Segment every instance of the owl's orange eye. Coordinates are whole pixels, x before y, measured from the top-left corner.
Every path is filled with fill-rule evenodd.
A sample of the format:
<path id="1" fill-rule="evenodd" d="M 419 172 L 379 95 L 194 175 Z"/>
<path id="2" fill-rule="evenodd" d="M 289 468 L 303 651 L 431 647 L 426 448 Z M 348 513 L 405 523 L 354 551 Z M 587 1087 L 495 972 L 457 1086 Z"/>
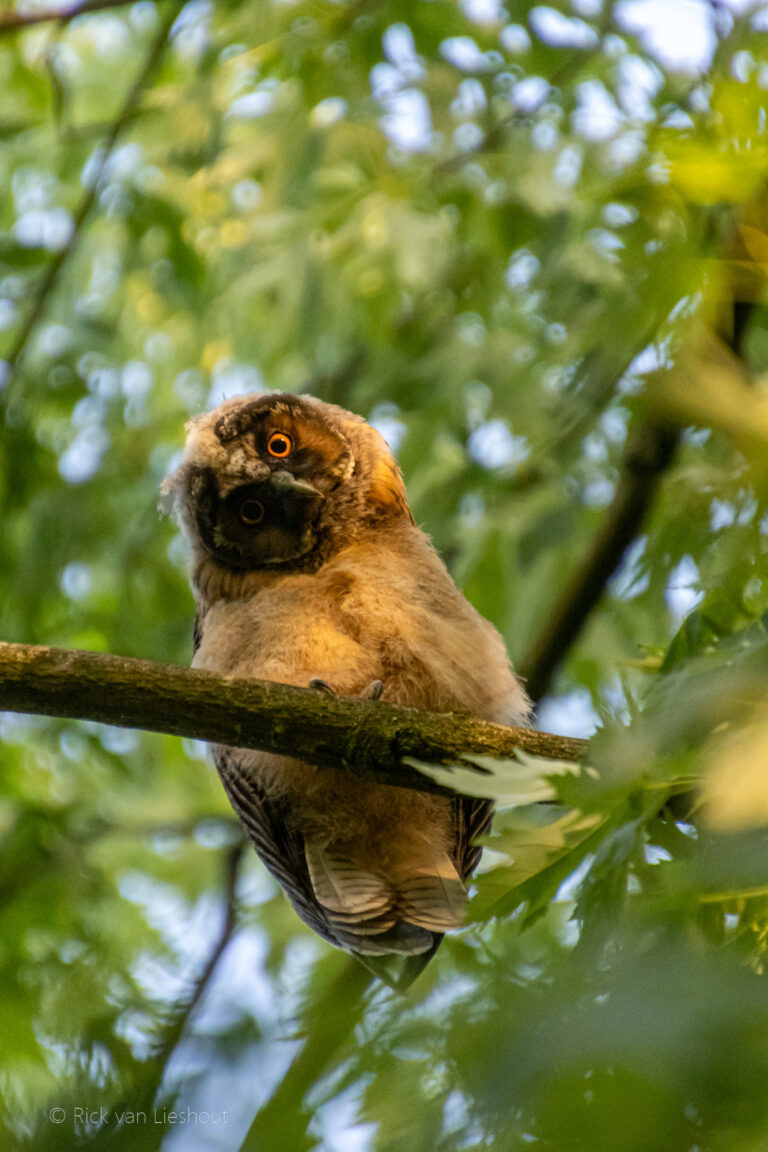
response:
<path id="1" fill-rule="evenodd" d="M 293 446 L 291 437 L 284 433 L 275 432 L 270 435 L 267 445 L 267 449 L 272 456 L 279 458 L 287 457 L 290 453 Z"/>
<path id="2" fill-rule="evenodd" d="M 264 518 L 264 507 L 259 501 L 252 499 L 248 499 L 243 502 L 239 510 L 240 519 L 244 524 L 252 526 L 257 524 Z"/>

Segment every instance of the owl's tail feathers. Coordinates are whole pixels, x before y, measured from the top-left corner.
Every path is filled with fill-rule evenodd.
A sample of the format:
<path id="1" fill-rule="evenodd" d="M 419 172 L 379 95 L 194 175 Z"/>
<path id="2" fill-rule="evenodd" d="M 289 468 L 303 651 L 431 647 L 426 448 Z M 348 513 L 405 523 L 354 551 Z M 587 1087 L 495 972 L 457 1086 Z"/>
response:
<path id="1" fill-rule="evenodd" d="M 387 876 L 372 871 L 327 847 L 307 841 L 305 848 L 308 871 L 314 893 L 326 916 L 332 932 L 340 944 L 356 952 L 370 956 L 398 953 L 410 956 L 433 953 L 443 932 L 461 926 L 466 902 L 466 891 L 449 857 Z"/>
<path id="2" fill-rule="evenodd" d="M 383 877 L 365 869 L 355 862 L 308 840 L 305 844 L 305 855 L 310 878 L 315 895 L 320 904 L 335 917 L 352 922 L 359 918 L 365 921 L 381 919 L 391 912 L 393 903 L 391 887 Z M 394 923 L 395 917 L 391 915 L 390 923 Z"/>
<path id="3" fill-rule="evenodd" d="M 405 993 L 423 971 L 434 955 L 444 938 L 441 934 L 433 933 L 431 946 L 426 951 L 411 955 L 401 955 L 390 953 L 384 956 L 371 956 L 353 950 L 353 956 L 370 972 L 396 992 Z"/>
<path id="4" fill-rule="evenodd" d="M 443 933 L 448 930 L 460 927 L 463 921 L 467 902 L 467 891 L 447 855 L 430 868 L 423 868 L 414 873 L 407 873 L 395 882 L 398 912 L 402 918 L 413 924 L 431 931 Z"/>

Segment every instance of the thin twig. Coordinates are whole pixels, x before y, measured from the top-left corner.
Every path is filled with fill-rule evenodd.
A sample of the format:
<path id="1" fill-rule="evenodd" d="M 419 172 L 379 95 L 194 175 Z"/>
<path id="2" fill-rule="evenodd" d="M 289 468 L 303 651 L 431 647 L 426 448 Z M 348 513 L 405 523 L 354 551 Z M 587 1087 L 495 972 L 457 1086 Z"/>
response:
<path id="1" fill-rule="evenodd" d="M 545 627 L 521 663 L 520 670 L 532 698 L 537 701 L 545 694 L 556 670 L 577 638 L 628 547 L 637 534 L 651 506 L 662 475 L 671 464 L 679 438 L 679 430 L 672 425 L 659 425 L 646 420 L 628 446 L 619 485 L 590 551 L 573 576 L 548 619 Z"/>
<path id="2" fill-rule="evenodd" d="M 449 174 L 459 170 L 476 156 L 497 150 L 503 145 L 508 131 L 516 125 L 530 123 L 537 108 L 529 110 L 514 108 L 491 123 L 487 130 L 477 143 L 463 152 L 453 155 L 438 163 L 433 170 L 434 175 Z M 587 49 L 574 49 L 551 74 L 547 80 L 549 89 L 556 89 L 570 82 L 594 58 L 600 56 L 603 50 L 603 37 L 613 26 L 610 6 L 600 27 L 598 39 L 594 46 Z M 543 98 L 539 104 L 545 103 Z"/>
<path id="3" fill-rule="evenodd" d="M 196 980 L 191 995 L 177 1012 L 172 1025 L 167 1032 L 157 1057 L 163 1067 L 163 1075 L 196 1009 L 206 992 L 217 967 L 236 930 L 238 913 L 237 900 L 237 887 L 241 865 L 246 847 L 246 840 L 242 837 L 228 850 L 225 861 L 224 886 L 224 900 L 225 914 L 220 933 L 205 965 Z M 157 1083 L 162 1083 L 162 1076 Z"/>
<path id="4" fill-rule="evenodd" d="M 12 374 L 24 352 L 31 335 L 43 316 L 56 286 L 63 267 L 76 250 L 84 226 L 99 192 L 99 186 L 120 135 L 134 116 L 144 90 L 152 80 L 164 54 L 173 25 L 183 5 L 182 0 L 175 0 L 165 15 L 139 73 L 130 88 L 120 111 L 110 127 L 103 145 L 98 166 L 74 214 L 72 230 L 69 240 L 51 260 L 40 282 L 32 304 L 17 334 L 13 345 L 5 360 L 7 375 Z"/>
<path id="5" fill-rule="evenodd" d="M 238 916 L 237 897 L 237 886 L 246 845 L 243 839 L 227 851 L 224 867 L 224 919 L 215 944 L 187 999 L 177 1006 L 165 1031 L 161 1044 L 148 1063 L 141 1068 L 141 1081 L 133 1086 L 129 1095 L 110 1108 L 111 1116 L 159 1112 L 163 1102 L 159 1099 L 171 1061 L 181 1042 L 196 1009 L 207 991 L 221 959 L 235 934 Z M 97 1146 L 101 1152 L 119 1152 L 136 1147 L 129 1126 L 119 1125 L 114 1128 L 98 1125 L 80 1146 Z M 154 1122 L 140 1144 L 145 1152 L 156 1152 L 163 1141 L 166 1130 L 166 1124 Z"/>
<path id="6" fill-rule="evenodd" d="M 98 818 L 79 827 L 76 831 L 70 830 L 69 838 L 74 841 L 90 842 L 100 837 L 126 837 L 134 839 L 163 838 L 188 838 L 197 835 L 202 827 L 214 829 L 224 834 L 231 840 L 236 840 L 241 834 L 241 826 L 234 816 L 230 817 L 217 812 L 176 821 L 170 820 L 153 822 L 149 820 L 134 823 L 129 821 L 120 822 Z"/>
<path id="7" fill-rule="evenodd" d="M 548 758 L 580 761 L 586 756 L 588 742 L 479 720 L 466 713 L 435 713 L 390 705 L 381 701 L 351 699 L 269 681 L 225 678 L 208 672 L 96 653 L 0 643 L 0 709 L 93 721 L 172 734 L 297 757 L 320 767 L 345 767 L 357 775 L 379 782 L 441 793 L 446 791 L 403 761 L 458 764 L 466 753 L 510 758 L 519 749 Z"/>

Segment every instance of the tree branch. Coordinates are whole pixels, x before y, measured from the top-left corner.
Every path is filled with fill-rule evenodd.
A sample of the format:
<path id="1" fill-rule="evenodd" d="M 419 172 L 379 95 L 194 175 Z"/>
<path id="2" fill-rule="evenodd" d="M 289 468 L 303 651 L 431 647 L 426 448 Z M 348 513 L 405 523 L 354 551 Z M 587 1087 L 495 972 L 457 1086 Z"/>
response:
<path id="1" fill-rule="evenodd" d="M 520 671 L 534 700 L 539 700 L 547 691 L 553 675 L 579 634 L 620 562 L 627 547 L 638 533 L 654 499 L 661 476 L 671 463 L 678 443 L 679 429 L 671 425 L 660 425 L 646 420 L 628 446 L 622 474 L 615 495 L 589 553 L 572 577 L 541 633 L 521 663 Z"/>
<path id="2" fill-rule="evenodd" d="M 108 162 L 120 136 L 134 115 L 143 92 L 151 81 L 161 61 L 174 23 L 183 5 L 183 0 L 175 0 L 163 18 L 143 65 L 128 92 L 119 113 L 111 125 L 104 142 L 99 163 L 74 214 L 70 239 L 54 256 L 42 277 L 31 305 L 5 360 L 6 367 L 9 378 L 19 361 L 35 328 L 45 313 L 50 298 L 55 289 L 62 269 L 76 249 L 84 226 L 98 194 L 100 182 L 106 170 Z M 0 25 L 1 32 L 5 25 Z"/>
<path id="3" fill-rule="evenodd" d="M 43 23 L 57 23 L 64 25 L 81 15 L 102 10 L 126 6 L 131 0 L 85 0 L 82 2 L 58 8 L 39 9 L 25 12 L 18 11 L 0 14 L 0 35 L 22 30 Z"/>
<path id="4" fill-rule="evenodd" d="M 88 720 L 194 738 L 301 758 L 321 768 L 342 766 L 366 779 L 437 793 L 448 792 L 403 762 L 406 757 L 431 763 L 459 763 L 466 753 L 510 758 L 518 748 L 542 757 L 575 761 L 585 758 L 587 741 L 485 722 L 463 713 L 430 713 L 374 701 L 350 699 L 268 681 L 225 678 L 212 673 L 104 654 L 0 642 L 0 710 Z"/>

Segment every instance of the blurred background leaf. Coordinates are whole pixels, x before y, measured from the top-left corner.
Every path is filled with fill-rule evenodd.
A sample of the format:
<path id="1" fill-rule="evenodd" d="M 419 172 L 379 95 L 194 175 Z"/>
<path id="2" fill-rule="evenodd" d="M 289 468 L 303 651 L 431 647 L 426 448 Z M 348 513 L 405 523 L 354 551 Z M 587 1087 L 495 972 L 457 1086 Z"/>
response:
<path id="1" fill-rule="evenodd" d="M 0 716 L 0 1003 L 3 1148 L 326 1149 L 330 1152 L 518 1148 L 756 1152 L 768 1140 L 765 954 L 768 929 L 766 812 L 762 773 L 766 701 L 768 264 L 765 7 L 758 4 L 563 3 L 228 0 L 222 4 L 141 0 L 56 22 L 26 4 L 0 14 L 0 635 L 7 640 L 78 647 L 188 663 L 193 610 L 182 541 L 156 510 L 160 482 L 178 458 L 185 420 L 227 396 L 273 388 L 308 391 L 362 413 L 387 437 L 402 464 L 413 509 L 468 597 L 501 631 L 518 666 L 534 652 L 626 482 L 635 434 L 664 421 L 680 436 L 620 563 L 568 646 L 555 640 L 556 671 L 543 678 L 540 727 L 595 740 L 583 771 L 555 776 L 529 764 L 486 784 L 506 790 L 476 883 L 467 929 L 451 938 L 404 999 L 304 929 L 251 852 L 240 857 L 237 826 L 198 743 L 57 720 Z"/>

